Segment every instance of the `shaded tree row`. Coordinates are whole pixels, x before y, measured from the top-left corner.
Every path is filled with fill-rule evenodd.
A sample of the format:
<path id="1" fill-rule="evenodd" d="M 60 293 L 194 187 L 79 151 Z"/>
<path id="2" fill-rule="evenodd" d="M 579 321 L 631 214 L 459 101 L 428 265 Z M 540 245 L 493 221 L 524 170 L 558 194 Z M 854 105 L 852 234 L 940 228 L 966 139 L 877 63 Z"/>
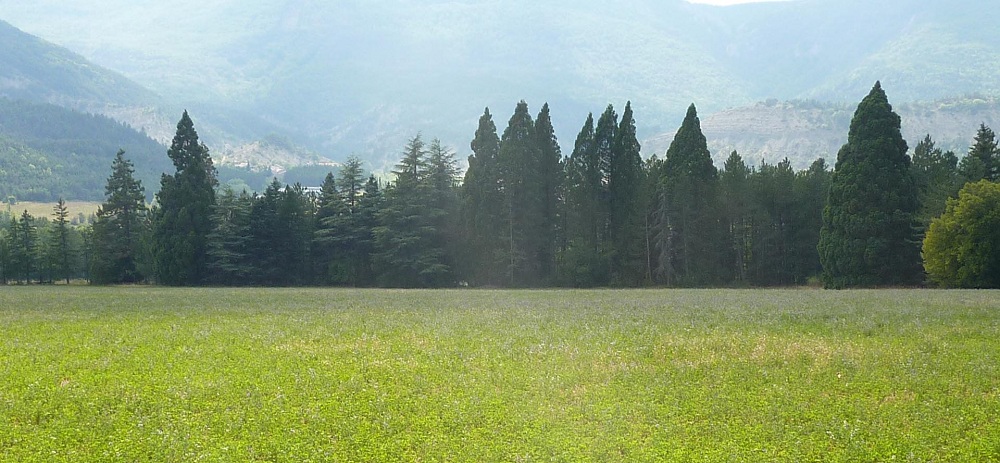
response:
<path id="1" fill-rule="evenodd" d="M 569 155 L 563 156 L 545 104 L 533 119 L 525 101 L 519 102 L 501 135 L 486 108 L 470 146 L 469 166 L 461 182 L 453 152 L 436 140 L 426 143 L 419 133 L 407 143 L 388 183 L 364 172 L 359 159 L 351 157 L 336 176 L 328 173 L 318 191 L 273 181 L 259 194 L 219 187 L 215 167 L 185 111 L 168 154 L 176 173 L 163 176 L 154 206 L 146 207 L 144 190 L 123 151 L 116 156 L 106 188 L 106 197 L 91 228 L 72 228 L 58 205 L 52 221 L 34 219 L 25 212 L 0 233 L 0 277 L 5 281 L 49 281 L 84 276 L 99 284 L 149 282 L 171 285 L 198 285 L 451 287 L 456 285 L 522 287 L 557 286 L 758 286 L 799 285 L 821 280 L 830 287 L 920 284 L 924 279 L 919 248 L 937 216 L 952 215 L 936 229 L 960 230 L 969 213 L 954 202 L 962 185 L 979 180 L 995 181 L 1000 174 L 1000 157 L 994 132 L 983 124 L 965 157 L 938 150 L 929 136 L 918 143 L 911 158 L 899 130 L 899 120 L 878 83 L 859 106 L 833 172 L 822 158 L 797 173 L 788 162 L 750 164 L 733 151 L 719 170 L 714 165 L 692 104 L 665 155 L 642 160 L 630 102 L 620 116 L 611 104 L 596 118 L 588 114 Z M 932 281 L 951 285 L 994 280 L 950 278 L 934 272 Z M 953 238 L 929 241 L 945 263 Z M 935 269 L 958 268 L 951 264 L 936 264 Z"/>

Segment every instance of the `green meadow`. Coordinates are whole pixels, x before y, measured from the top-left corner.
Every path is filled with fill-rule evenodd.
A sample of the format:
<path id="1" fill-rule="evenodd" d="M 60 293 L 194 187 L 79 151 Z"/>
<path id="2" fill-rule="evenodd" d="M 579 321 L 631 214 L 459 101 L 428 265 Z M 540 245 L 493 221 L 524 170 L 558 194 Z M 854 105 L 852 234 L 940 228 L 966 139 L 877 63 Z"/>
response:
<path id="1" fill-rule="evenodd" d="M 909 290 L 849 291 L 793 290 L 502 290 L 188 289 L 121 287 L 0 287 L 0 461 L 32 462 L 131 461 L 447 462 L 826 461 L 1000 461 L 1000 292 Z"/>

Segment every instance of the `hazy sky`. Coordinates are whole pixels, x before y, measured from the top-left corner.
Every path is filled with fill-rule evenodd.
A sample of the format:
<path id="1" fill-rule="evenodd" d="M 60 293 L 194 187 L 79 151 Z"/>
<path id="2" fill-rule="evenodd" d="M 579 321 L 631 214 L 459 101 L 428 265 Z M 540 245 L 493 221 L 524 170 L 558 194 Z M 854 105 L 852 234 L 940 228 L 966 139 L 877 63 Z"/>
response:
<path id="1" fill-rule="evenodd" d="M 772 1 L 788 1 L 786 0 L 686 0 L 692 3 L 697 3 L 717 5 L 730 5 L 744 3 L 750 3 Z"/>

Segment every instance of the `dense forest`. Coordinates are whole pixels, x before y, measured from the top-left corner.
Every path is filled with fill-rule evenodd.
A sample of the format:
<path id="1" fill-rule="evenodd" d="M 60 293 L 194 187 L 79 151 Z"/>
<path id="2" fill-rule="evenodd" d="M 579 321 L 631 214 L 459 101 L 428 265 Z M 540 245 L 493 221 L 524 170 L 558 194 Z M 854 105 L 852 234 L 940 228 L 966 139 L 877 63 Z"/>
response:
<path id="1" fill-rule="evenodd" d="M 714 165 L 693 104 L 664 155 L 641 159 L 631 102 L 620 113 L 610 104 L 600 115 L 588 114 L 568 154 L 563 153 L 554 132 L 547 103 L 534 117 L 523 100 L 500 132 L 488 108 L 481 115 L 463 177 L 452 150 L 417 133 L 408 141 L 388 183 L 364 172 L 360 160 L 352 157 L 335 174 L 328 172 L 319 191 L 273 181 L 260 194 L 221 185 L 210 155 L 185 111 L 168 152 L 175 173 L 163 176 L 152 206 L 126 152 L 119 150 L 107 181 L 105 199 L 92 226 L 73 227 L 60 200 L 51 219 L 14 214 L 0 233 L 0 278 L 4 282 L 50 282 L 83 277 L 96 284 L 151 282 L 167 285 L 356 286 L 427 287 L 774 286 L 820 284 L 833 288 L 933 284 L 948 286 L 994 287 L 1000 285 L 1000 189 L 1000 152 L 994 132 L 983 124 L 965 157 L 938 149 L 929 134 L 914 147 L 912 157 L 900 133 L 900 121 L 878 83 L 855 111 L 848 137 L 832 170 L 823 158 L 796 172 L 788 161 L 751 165 L 733 151 L 720 170 Z"/>

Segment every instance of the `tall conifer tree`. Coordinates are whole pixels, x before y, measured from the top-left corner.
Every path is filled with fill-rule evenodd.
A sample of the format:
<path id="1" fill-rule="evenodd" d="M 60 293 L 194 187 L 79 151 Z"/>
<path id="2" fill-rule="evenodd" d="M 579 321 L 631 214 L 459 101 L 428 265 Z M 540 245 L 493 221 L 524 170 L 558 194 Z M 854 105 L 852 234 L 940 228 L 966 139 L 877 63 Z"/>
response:
<path id="1" fill-rule="evenodd" d="M 661 282 L 673 286 L 698 286 L 716 284 L 724 280 L 725 271 L 720 252 L 725 248 L 724 230 L 717 212 L 717 170 L 713 164 L 705 137 L 701 130 L 696 108 L 692 103 L 686 116 L 668 149 L 663 162 L 661 182 L 661 211 L 657 244 L 661 254 L 657 274 Z"/>
<path id="2" fill-rule="evenodd" d="M 502 283 L 503 272 L 499 271 L 501 256 L 501 218 L 499 214 L 503 204 L 502 193 L 499 187 L 500 174 L 498 162 L 500 147 L 500 140 L 488 107 L 479 120 L 478 127 L 471 143 L 472 154 L 468 158 L 468 166 L 460 191 L 461 220 L 463 225 L 463 241 L 467 263 L 462 270 L 473 285 L 497 285 Z"/>
<path id="3" fill-rule="evenodd" d="M 907 144 L 900 134 L 900 118 L 893 110 L 880 84 L 876 82 L 872 90 L 860 103 L 852 119 L 847 143 L 840 149 L 831 183 L 828 204 L 824 210 L 822 231 L 818 248 L 823 268 L 823 283 L 830 288 L 862 287 L 919 283 L 922 278 L 916 229 L 917 193 L 911 175 Z"/>
<path id="4" fill-rule="evenodd" d="M 638 141 L 631 103 L 627 102 L 615 136 L 607 178 L 609 221 L 608 232 L 611 263 L 611 281 L 616 284 L 634 286 L 639 284 L 643 276 L 641 235 L 643 211 L 639 194 L 643 179 L 643 169 L 640 151 L 641 147 Z"/>
<path id="5" fill-rule="evenodd" d="M 121 283 L 133 283 L 142 281 L 149 275 L 144 275 L 141 270 L 142 266 L 140 262 L 145 254 L 143 248 L 143 235 L 149 231 L 144 189 L 140 181 L 134 178 L 134 170 L 131 161 L 125 158 L 123 150 L 119 150 L 112 164 L 112 172 L 108 179 L 106 187 L 106 199 L 98 210 L 91 237 L 90 270 L 91 281 L 98 284 Z"/>
<path id="6" fill-rule="evenodd" d="M 541 282 L 550 283 L 554 277 L 556 262 L 557 234 L 562 233 L 559 229 L 559 205 L 562 195 L 562 186 L 564 174 L 564 168 L 561 151 L 552 125 L 548 103 L 545 103 L 536 118 L 535 125 L 536 142 L 539 154 L 541 209 L 540 239 L 539 243 L 538 254 Z"/>
<path id="7" fill-rule="evenodd" d="M 200 142 L 192 121 L 185 110 L 180 120 L 168 154 L 177 171 L 172 175 L 164 174 L 161 178 L 161 187 L 157 197 L 158 205 L 154 219 L 155 258 L 157 277 L 160 282 L 167 285 L 197 285 L 205 282 L 208 272 L 207 238 L 212 229 L 211 215 L 215 197 L 214 188 L 217 184 L 216 172 L 207 147 Z"/>
<path id="8" fill-rule="evenodd" d="M 537 253 L 542 236 L 541 164 L 534 123 L 528 109 L 527 103 L 522 100 L 517 106 L 501 139 L 499 157 L 500 183 L 504 198 L 503 209 L 502 240 L 507 284 L 517 286 L 538 285 L 541 269 Z"/>

